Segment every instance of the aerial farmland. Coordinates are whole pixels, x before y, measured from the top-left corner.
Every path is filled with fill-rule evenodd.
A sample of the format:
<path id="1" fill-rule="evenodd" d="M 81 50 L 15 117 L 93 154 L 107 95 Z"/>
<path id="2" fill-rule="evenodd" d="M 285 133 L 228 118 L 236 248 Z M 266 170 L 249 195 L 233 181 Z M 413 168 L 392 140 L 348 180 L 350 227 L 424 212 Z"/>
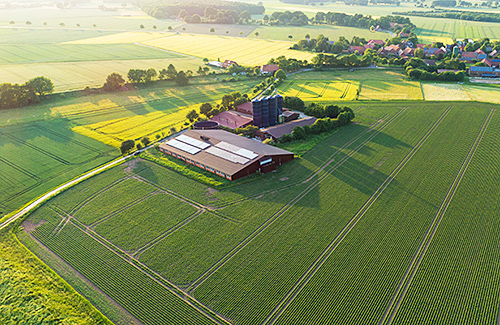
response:
<path id="1" fill-rule="evenodd" d="M 339 2 L 264 1 L 228 2 L 222 0 L 190 2 L 144 0 L 120 3 L 97 2 L 45 4 L 0 3 L 0 289 L 0 324 L 123 324 L 146 325 L 185 324 L 260 325 L 333 324 L 495 324 L 499 323 L 500 195 L 500 77 L 495 75 L 500 61 L 498 3 L 456 4 L 451 8 L 435 3 L 353 1 Z M 465 12 L 462 18 L 432 18 L 456 10 Z M 485 68 L 486 76 L 473 77 L 471 67 Z M 269 129 L 296 125 L 278 136 Z M 463 20 L 470 12 L 478 14 L 476 21 Z M 426 52 L 441 50 L 439 57 Z"/>

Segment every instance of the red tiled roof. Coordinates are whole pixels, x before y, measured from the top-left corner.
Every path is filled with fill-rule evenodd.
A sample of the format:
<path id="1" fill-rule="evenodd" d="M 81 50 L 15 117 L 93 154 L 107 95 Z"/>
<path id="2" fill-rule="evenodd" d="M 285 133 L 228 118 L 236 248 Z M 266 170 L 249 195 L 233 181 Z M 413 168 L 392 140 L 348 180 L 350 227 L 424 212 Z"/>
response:
<path id="1" fill-rule="evenodd" d="M 478 58 L 477 57 L 478 54 L 475 52 L 462 52 L 462 57 Z"/>
<path id="2" fill-rule="evenodd" d="M 353 52 L 357 51 L 361 54 L 365 54 L 364 53 L 366 49 L 364 46 L 350 46 L 351 51 Z"/>
<path id="3" fill-rule="evenodd" d="M 252 102 L 249 101 L 237 106 L 236 105 L 236 110 L 239 112 L 251 115 L 253 114 L 253 107 Z"/>
<path id="4" fill-rule="evenodd" d="M 234 61 L 229 60 L 225 60 L 223 64 L 222 65 L 223 67 L 228 68 L 234 64 L 237 66 L 239 65 Z"/>
<path id="5" fill-rule="evenodd" d="M 383 45 L 386 43 L 382 40 L 374 40 L 372 39 L 368 41 L 368 44 L 372 43 L 376 44 Z"/>
<path id="6" fill-rule="evenodd" d="M 261 69 L 262 71 L 267 72 L 274 72 L 278 70 L 279 70 L 279 69 L 278 65 L 272 64 L 268 64 L 270 65 L 263 65 Z"/>
<path id="7" fill-rule="evenodd" d="M 480 54 L 487 54 L 485 52 L 480 49 L 477 49 L 475 52 L 475 53 Z"/>
<path id="8" fill-rule="evenodd" d="M 215 116 L 210 119 L 213 121 L 215 121 L 224 126 L 234 129 L 242 127 L 249 125 L 253 122 L 252 118 L 241 113 L 233 111 L 224 111 Z"/>

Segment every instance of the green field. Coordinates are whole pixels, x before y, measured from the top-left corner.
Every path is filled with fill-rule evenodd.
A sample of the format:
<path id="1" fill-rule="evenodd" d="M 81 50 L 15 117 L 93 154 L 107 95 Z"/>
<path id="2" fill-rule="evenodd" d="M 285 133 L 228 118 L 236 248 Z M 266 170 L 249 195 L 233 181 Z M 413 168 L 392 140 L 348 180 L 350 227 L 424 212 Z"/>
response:
<path id="1" fill-rule="evenodd" d="M 172 82 L 165 82 L 152 87 L 124 93 L 110 93 L 91 96 L 57 98 L 52 101 L 21 109 L 0 111 L 0 216 L 9 213 L 56 186 L 117 157 L 120 153 L 117 149 L 122 141 L 128 139 L 138 140 L 144 136 L 149 136 L 153 141 L 157 135 L 168 135 L 172 126 L 179 130 L 184 126 L 186 112 L 191 109 L 199 109 L 199 103 L 217 101 L 226 93 L 234 91 L 247 92 L 253 87 L 257 80 L 220 84 L 213 84 L 213 78 L 199 79 L 199 84 L 187 86 L 180 89 Z"/>
<path id="2" fill-rule="evenodd" d="M 312 80 L 307 82 L 290 80 L 283 83 L 280 88 L 280 94 L 284 96 L 291 96 L 300 98 L 307 101 L 322 101 L 345 100 L 355 100 L 359 86 L 357 83 L 343 82 L 325 82 L 321 80 Z"/>
<path id="3" fill-rule="evenodd" d="M 341 129 L 297 159 L 263 178 L 226 188 L 212 189 L 153 163 L 135 159 L 80 184 L 51 200 L 32 215 L 27 222 L 40 225 L 29 232 L 147 325 L 182 322 L 184 318 L 222 322 L 215 313 L 233 324 L 363 324 L 368 323 L 445 324 L 456 318 L 463 323 L 493 322 L 497 317 L 500 294 L 495 288 L 500 275 L 495 269 L 500 252 L 493 241 L 500 227 L 496 219 L 499 171 L 496 167 L 500 121 L 497 105 L 476 102 L 360 101 L 352 105 L 358 117 L 357 123 Z M 168 308 L 157 309 L 159 301 L 168 301 Z M 141 298 L 140 305 L 131 304 L 131 297 Z M 103 202 L 114 202 L 103 210 Z M 330 72 L 315 72 L 316 77 Z M 143 292 L 155 292 L 148 298 Z M 488 189 L 486 196 L 481 194 L 483 188 Z M 188 307 L 185 298 L 196 308 Z M 435 314 L 436 307 L 445 312 Z"/>

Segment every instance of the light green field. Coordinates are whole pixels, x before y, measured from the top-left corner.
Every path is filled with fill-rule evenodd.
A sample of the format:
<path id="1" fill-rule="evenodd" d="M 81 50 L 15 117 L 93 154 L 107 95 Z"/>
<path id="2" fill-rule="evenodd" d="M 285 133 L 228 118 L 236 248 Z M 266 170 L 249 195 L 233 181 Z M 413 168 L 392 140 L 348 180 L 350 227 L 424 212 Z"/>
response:
<path id="1" fill-rule="evenodd" d="M 155 59 L 172 59 L 183 58 L 184 56 L 177 54 L 135 44 L 119 44 L 107 45 L 109 44 L 74 45 L 32 44 L 27 48 L 25 44 L 9 44 L 3 45 L 0 49 L 0 65 L 5 66 L 9 64 L 26 64 L 52 62 L 70 62 L 89 61 L 90 57 L 94 61 L 140 60 Z"/>
<path id="2" fill-rule="evenodd" d="M 142 42 L 142 44 L 148 45 L 181 53 L 211 60 L 215 60 L 219 59 L 223 61 L 227 59 L 235 61 L 241 65 L 252 66 L 266 64 L 269 59 L 283 56 L 304 60 L 310 60 L 316 54 L 291 50 L 289 49 L 293 42 L 264 40 L 239 37 L 213 36 L 189 34 L 181 34 Z"/>
<path id="3" fill-rule="evenodd" d="M 457 84 L 427 83 L 422 83 L 422 88 L 425 100 L 442 100 L 446 101 L 455 100 L 471 100 L 471 99 L 461 85 Z"/>
<path id="4" fill-rule="evenodd" d="M 389 33 L 371 32 L 367 29 L 339 26 L 330 26 L 326 25 L 322 26 L 311 26 L 302 26 L 298 27 L 294 26 L 261 26 L 256 28 L 254 32 L 249 35 L 250 38 L 280 40 L 289 41 L 288 35 L 294 36 L 292 40 L 297 41 L 304 38 L 307 33 L 310 37 L 315 38 L 320 34 L 322 34 L 335 42 L 341 36 L 343 36 L 350 41 L 355 36 L 365 38 L 366 40 L 373 39 L 379 39 L 384 40 L 390 37 Z M 254 35 L 256 31 L 260 34 L 258 36 Z"/>
<path id="5" fill-rule="evenodd" d="M 167 68 L 169 64 L 173 64 L 178 71 L 183 70 L 197 71 L 198 67 L 204 65 L 202 58 L 182 58 L 180 59 L 157 59 L 135 60 L 88 61 L 78 62 L 46 63 L 18 64 L 0 65 L 0 72 L 2 82 L 23 83 L 32 78 L 39 76 L 45 76 L 51 79 L 55 86 L 54 92 L 73 90 L 81 90 L 88 86 L 91 87 L 99 87 L 103 85 L 108 75 L 114 72 L 118 73 L 125 77 L 130 69 L 146 69 L 153 68 L 158 71 L 162 69 Z"/>
<path id="6" fill-rule="evenodd" d="M 291 96 L 300 98 L 307 101 L 322 101 L 345 100 L 355 100 L 359 88 L 359 84 L 355 82 L 328 82 L 317 80 L 311 80 L 306 82 L 290 80 L 292 81 L 285 81 L 280 88 L 280 94 L 284 96 Z"/>

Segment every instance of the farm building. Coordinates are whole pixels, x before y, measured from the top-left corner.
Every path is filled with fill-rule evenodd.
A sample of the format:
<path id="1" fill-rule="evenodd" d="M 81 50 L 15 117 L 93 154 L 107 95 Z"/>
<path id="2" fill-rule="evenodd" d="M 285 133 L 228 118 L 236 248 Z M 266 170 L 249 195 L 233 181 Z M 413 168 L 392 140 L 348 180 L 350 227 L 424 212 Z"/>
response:
<path id="1" fill-rule="evenodd" d="M 276 166 L 290 161 L 294 159 L 294 153 L 264 144 L 258 141 L 239 136 L 222 130 L 190 130 L 160 145 L 159 150 L 164 153 L 230 180 L 235 180 L 254 173 L 258 171 L 265 173 L 275 170 Z"/>
<path id="2" fill-rule="evenodd" d="M 294 128 L 298 126 L 302 127 L 306 125 L 311 126 L 317 119 L 314 117 L 307 117 L 301 119 L 295 120 L 288 123 L 281 124 L 256 131 L 256 135 L 257 135 L 263 140 L 269 138 L 273 139 L 275 141 L 281 137 L 286 134 L 291 134 Z"/>
<path id="3" fill-rule="evenodd" d="M 228 68 L 232 66 L 233 65 L 238 66 L 236 67 L 240 66 L 234 61 L 230 60 L 226 60 L 222 63 L 222 67 L 224 68 Z"/>
<path id="4" fill-rule="evenodd" d="M 471 66 L 469 70 L 469 75 L 472 76 L 479 77 L 496 78 L 500 77 L 500 69 L 497 69 L 493 67 L 485 67 Z"/>
<path id="5" fill-rule="evenodd" d="M 252 104 L 253 103 L 249 101 L 235 107 L 235 109 L 239 112 L 244 114 L 251 115 L 253 114 Z"/>
<path id="6" fill-rule="evenodd" d="M 231 128 L 231 129 L 242 128 L 252 124 L 253 121 L 252 116 L 241 113 L 237 111 L 224 111 L 212 117 L 210 120 L 218 123 L 223 126 Z"/>
<path id="7" fill-rule="evenodd" d="M 253 124 L 259 128 L 273 126 L 278 124 L 280 117 L 283 112 L 283 96 L 275 94 L 271 96 L 257 98 L 252 101 Z"/>
<path id="8" fill-rule="evenodd" d="M 261 69 L 261 73 L 264 74 L 275 74 L 273 73 L 279 70 L 279 69 L 278 65 L 274 64 L 270 64 L 268 65 L 263 65 Z"/>

